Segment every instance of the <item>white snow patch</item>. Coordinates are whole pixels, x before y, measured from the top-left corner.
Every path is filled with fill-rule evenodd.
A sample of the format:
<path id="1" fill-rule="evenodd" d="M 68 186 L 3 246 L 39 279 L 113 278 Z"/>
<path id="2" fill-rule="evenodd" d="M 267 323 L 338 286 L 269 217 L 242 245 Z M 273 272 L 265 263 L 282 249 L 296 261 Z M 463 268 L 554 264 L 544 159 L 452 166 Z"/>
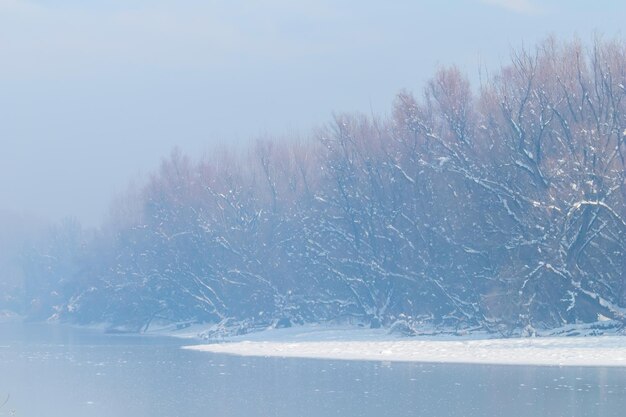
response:
<path id="1" fill-rule="evenodd" d="M 0 323 L 13 322 L 15 322 L 21 319 L 22 317 L 15 313 L 9 310 L 0 310 Z"/>
<path id="2" fill-rule="evenodd" d="M 425 336 L 409 338 L 391 335 L 382 329 L 337 328 L 321 326 L 309 326 L 288 329 L 272 330 L 231 338 L 225 343 L 186 346 L 185 349 L 217 353 L 247 356 L 309 358 L 341 360 L 359 360 L 489 364 L 568 366 L 626 366 L 626 336 L 554 337 L 488 339 L 485 334 L 472 334 L 468 336 Z"/>

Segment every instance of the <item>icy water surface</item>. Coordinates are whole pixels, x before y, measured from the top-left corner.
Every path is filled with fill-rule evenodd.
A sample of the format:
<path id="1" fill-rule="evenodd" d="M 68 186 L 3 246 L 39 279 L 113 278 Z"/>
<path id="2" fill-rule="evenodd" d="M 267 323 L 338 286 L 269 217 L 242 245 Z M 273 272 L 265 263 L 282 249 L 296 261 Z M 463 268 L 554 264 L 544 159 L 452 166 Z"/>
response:
<path id="1" fill-rule="evenodd" d="M 626 408 L 626 368 L 604 368 L 460 365 L 333 361 L 318 360 L 234 357 L 179 349 L 185 342 L 164 338 L 107 335 L 50 325 L 0 324 L 0 403 L 9 395 L 8 403 L 0 409 L 0 416 L 33 417 L 203 417 L 248 417 L 395 416 L 624 416 Z"/>

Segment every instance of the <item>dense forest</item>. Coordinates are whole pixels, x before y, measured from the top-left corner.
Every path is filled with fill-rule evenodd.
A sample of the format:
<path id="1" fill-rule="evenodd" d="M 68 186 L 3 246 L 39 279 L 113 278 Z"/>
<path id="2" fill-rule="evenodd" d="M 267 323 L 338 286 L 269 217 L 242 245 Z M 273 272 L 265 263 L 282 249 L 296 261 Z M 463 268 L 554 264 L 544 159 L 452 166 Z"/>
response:
<path id="1" fill-rule="evenodd" d="M 199 159 L 175 149 L 143 185 L 135 187 L 114 202 L 110 216 L 98 231 L 85 230 L 75 221 L 64 221 L 20 254 L 23 282 L 11 289 L 10 307 L 34 319 L 57 319 L 80 323 L 106 323 L 139 332 L 153 321 L 226 323 L 240 329 L 343 318 L 374 326 L 390 326 L 399 321 L 414 329 L 425 325 L 459 329 L 481 328 L 505 334 L 609 319 L 626 323 L 626 45 L 619 41 L 565 42 L 549 39 L 532 49 L 514 51 L 510 62 L 473 86 L 456 67 L 439 69 L 420 94 L 398 93 L 388 116 L 336 115 L 330 123 L 304 140 L 263 140 L 243 151 L 224 149 Z"/>

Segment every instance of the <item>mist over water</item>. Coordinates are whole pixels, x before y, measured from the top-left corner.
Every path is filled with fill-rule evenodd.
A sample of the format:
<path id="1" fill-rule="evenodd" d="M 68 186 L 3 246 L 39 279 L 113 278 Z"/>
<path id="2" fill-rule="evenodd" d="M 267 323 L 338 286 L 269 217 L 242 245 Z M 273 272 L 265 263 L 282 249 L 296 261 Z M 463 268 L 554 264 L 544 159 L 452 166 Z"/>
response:
<path id="1" fill-rule="evenodd" d="M 263 416 L 290 417 L 295 415 L 307 417 L 338 416 L 391 417 L 443 415 L 473 417 L 509 415 L 524 416 L 621 416 L 626 400 L 624 373 L 620 368 L 597 368 L 446 365 L 233 357 L 181 350 L 182 341 L 159 338 L 105 335 L 55 326 L 13 325 L 0 324 L 0 396 L 9 395 L 9 401 L 0 411 L 0 415 L 22 415 L 82 417 L 130 417 L 215 416 L 226 417 Z"/>
<path id="2" fill-rule="evenodd" d="M 626 2 L 507 0 L 461 0 L 454 2 L 290 1 L 278 0 L 221 2 L 145 0 L 127 2 L 0 0 L 0 416 L 128 417 L 263 416 L 621 416 L 626 405 L 626 381 L 622 369 L 447 365 L 235 357 L 184 350 L 180 340 L 145 336 L 146 329 L 202 325 L 209 340 L 266 329 L 333 321 L 415 337 L 424 330 L 457 335 L 479 331 L 503 337 L 548 334 L 624 334 L 626 306 L 626 45 L 622 34 Z M 99 330 L 75 329 L 58 323 L 96 326 Z"/>

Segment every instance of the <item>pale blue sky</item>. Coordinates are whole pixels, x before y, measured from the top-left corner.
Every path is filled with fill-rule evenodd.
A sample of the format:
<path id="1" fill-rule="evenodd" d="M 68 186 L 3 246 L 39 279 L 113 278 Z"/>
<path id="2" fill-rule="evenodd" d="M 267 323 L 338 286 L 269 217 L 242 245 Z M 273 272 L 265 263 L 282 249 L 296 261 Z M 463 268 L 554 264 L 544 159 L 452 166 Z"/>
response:
<path id="1" fill-rule="evenodd" d="M 577 35 L 588 41 L 596 30 L 606 38 L 620 37 L 626 14 L 626 1 L 545 0 L 370 1 L 310 0 L 209 1 L 157 0 L 146 1 L 0 0 L 0 209 L 30 212 L 53 220 L 72 215 L 89 225 L 97 225 L 107 210 L 113 194 L 122 191 L 132 177 L 150 172 L 175 145 L 195 156 L 211 150 L 216 144 L 237 143 L 263 135 L 282 135 L 297 131 L 304 134 L 329 120 L 332 112 L 355 111 L 385 113 L 400 88 L 419 91 L 438 66 L 456 63 L 474 80 L 480 67 L 495 68 L 506 61 L 512 46 L 531 45 L 551 33 L 568 40 Z"/>

